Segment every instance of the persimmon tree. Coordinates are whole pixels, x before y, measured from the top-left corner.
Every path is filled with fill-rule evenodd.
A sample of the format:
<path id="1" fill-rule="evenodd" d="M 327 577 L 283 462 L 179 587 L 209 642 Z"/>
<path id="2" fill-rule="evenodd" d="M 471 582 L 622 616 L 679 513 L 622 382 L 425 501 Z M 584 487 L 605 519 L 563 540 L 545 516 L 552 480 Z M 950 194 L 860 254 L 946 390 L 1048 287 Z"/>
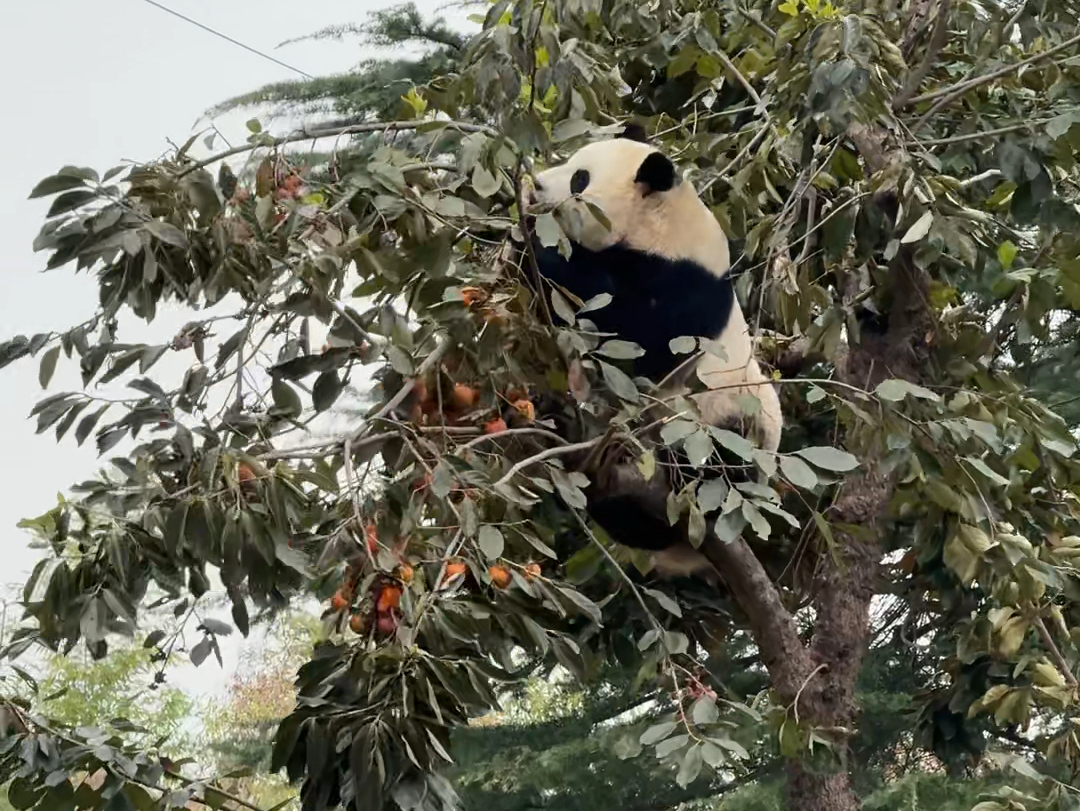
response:
<path id="1" fill-rule="evenodd" d="M 1055 411 L 1054 370 L 1073 368 L 1076 307 L 1080 306 L 1076 156 L 1079 140 L 1076 3 L 1031 0 L 1007 7 L 988 2 L 714 4 L 497 1 L 447 72 L 402 94 L 399 117 L 270 136 L 253 123 L 248 143 L 196 160 L 192 140 L 163 160 L 105 171 L 66 166 L 32 191 L 54 200 L 36 244 L 53 270 L 71 265 L 97 274 L 100 311 L 75 328 L 5 342 L 0 363 L 35 355 L 46 388 L 58 363 L 78 362 L 84 389 L 50 394 L 33 409 L 39 431 L 98 446 L 109 467 L 32 523 L 51 548 L 25 588 L 26 622 L 7 654 L 38 644 L 106 656 L 111 634 L 136 632 L 148 601 L 197 605 L 220 580 L 237 629 L 309 592 L 326 600 L 331 637 L 297 673 L 297 706 L 277 730 L 273 765 L 302 783 L 303 808 L 452 808 L 450 731 L 498 706 L 500 689 L 558 665 L 585 683 L 615 663 L 638 672 L 634 687 L 663 710 L 623 724 L 619 755 L 655 759 L 678 785 L 746 776 L 763 755 L 781 758 L 791 809 L 856 809 L 846 756 L 860 720 L 854 689 L 871 632 L 893 635 L 896 657 L 918 657 L 929 673 L 910 733 L 946 767 L 963 768 L 992 755 L 1014 766 L 1026 787 L 981 807 L 1073 808 L 1080 753 L 1077 720 L 1077 451 L 1073 426 Z M 523 183 L 531 170 L 635 118 L 684 169 L 743 251 L 732 273 L 783 399 L 787 422 L 780 454 L 765 454 L 737 435 L 701 424 L 687 400 L 665 399 L 623 369 L 637 349 L 589 330 L 588 313 L 605 301 L 579 302 L 538 280 L 528 238 L 567 250 L 563 225 L 582 212 L 572 203 L 523 217 Z M 120 729 L 104 743 L 31 714 L 13 699 L 4 761 L 17 808 L 251 804 L 125 747 Z M 663 511 L 717 566 L 722 584 L 657 582 L 586 518 L 587 463 L 618 444 L 628 448 Z M 123 318 L 153 319 L 164 303 L 192 309 L 189 326 L 154 345 L 124 341 Z M 741 695 L 722 682 L 726 650 L 754 650 L 741 667 L 768 677 L 764 693 Z M 684 448 L 710 480 L 671 481 L 654 443 Z M 205 660 L 229 625 L 204 618 L 190 656 Z M 352 142 L 309 169 L 296 145 Z M 353 411 L 349 425 L 331 438 L 312 430 L 321 414 Z M 720 449 L 763 476 L 756 483 L 727 478 Z M 177 380 L 154 374 L 166 355 L 191 364 Z M 172 644 L 162 631 L 143 628 L 148 647 Z M 101 385 L 126 386 L 121 396 L 103 398 Z M 104 773 L 99 790 L 76 775 Z"/>

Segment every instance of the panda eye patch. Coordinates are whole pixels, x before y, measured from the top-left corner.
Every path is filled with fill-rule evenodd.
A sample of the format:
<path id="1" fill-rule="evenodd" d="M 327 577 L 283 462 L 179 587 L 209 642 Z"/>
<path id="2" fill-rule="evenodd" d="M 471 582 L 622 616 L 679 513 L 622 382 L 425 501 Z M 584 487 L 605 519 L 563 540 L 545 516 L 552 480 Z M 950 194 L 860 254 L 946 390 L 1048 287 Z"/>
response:
<path id="1" fill-rule="evenodd" d="M 590 175 L 588 171 L 583 169 L 578 169 L 573 174 L 570 180 L 570 190 L 572 194 L 580 194 L 588 187 L 590 180 Z"/>

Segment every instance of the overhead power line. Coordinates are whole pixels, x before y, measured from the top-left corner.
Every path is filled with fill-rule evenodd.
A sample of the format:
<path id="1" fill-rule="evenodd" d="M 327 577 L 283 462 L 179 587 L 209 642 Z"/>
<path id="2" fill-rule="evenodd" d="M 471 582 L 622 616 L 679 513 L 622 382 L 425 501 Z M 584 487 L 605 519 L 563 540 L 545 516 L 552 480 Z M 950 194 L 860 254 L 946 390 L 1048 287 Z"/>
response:
<path id="1" fill-rule="evenodd" d="M 148 4 L 174 16 L 228 42 L 300 75 L 308 79 L 316 78 L 308 73 L 276 58 L 197 21 L 154 0 L 142 0 Z"/>

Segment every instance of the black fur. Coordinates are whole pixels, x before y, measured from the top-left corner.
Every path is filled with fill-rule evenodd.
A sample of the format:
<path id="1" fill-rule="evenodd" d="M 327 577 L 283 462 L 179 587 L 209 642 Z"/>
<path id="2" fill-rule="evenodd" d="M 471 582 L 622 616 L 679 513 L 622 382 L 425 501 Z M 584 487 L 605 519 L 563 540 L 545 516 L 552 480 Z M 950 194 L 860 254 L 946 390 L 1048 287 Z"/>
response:
<path id="1" fill-rule="evenodd" d="M 630 123 L 625 126 L 623 131 L 618 137 L 645 143 L 648 139 L 646 131 L 642 125 L 634 123 Z"/>
<path id="2" fill-rule="evenodd" d="M 642 196 L 647 196 L 655 192 L 669 191 L 675 185 L 677 178 L 677 171 L 672 161 L 660 152 L 652 152 L 647 156 L 639 167 L 634 179 L 635 183 L 641 183 L 647 187 Z"/>
<path id="3" fill-rule="evenodd" d="M 658 382 L 687 359 L 687 355 L 674 355 L 668 342 L 682 336 L 717 338 L 726 327 L 735 301 L 733 288 L 728 276 L 718 277 L 693 261 L 668 258 L 617 245 L 597 252 L 573 242 L 570 259 L 564 259 L 556 248 L 537 247 L 537 258 L 541 274 L 585 301 L 605 292 L 614 297 L 606 307 L 583 314 L 602 332 L 616 334 L 620 339 L 637 343 L 646 353 L 633 361 L 633 372 Z"/>

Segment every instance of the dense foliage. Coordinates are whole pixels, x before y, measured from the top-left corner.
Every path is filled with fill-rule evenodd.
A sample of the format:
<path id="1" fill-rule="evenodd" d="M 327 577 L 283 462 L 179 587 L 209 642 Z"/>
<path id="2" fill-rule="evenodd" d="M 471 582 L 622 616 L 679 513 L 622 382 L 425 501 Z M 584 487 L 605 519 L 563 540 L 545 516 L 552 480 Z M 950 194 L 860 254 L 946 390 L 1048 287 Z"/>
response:
<path id="1" fill-rule="evenodd" d="M 331 637 L 298 672 L 296 708 L 277 730 L 273 766 L 302 781 L 304 808 L 452 808 L 450 733 L 499 706 L 500 690 L 558 666 L 586 685 L 618 668 L 630 672 L 629 697 L 664 696 L 660 711 L 617 723 L 603 755 L 637 760 L 677 787 L 745 780 L 767 763 L 784 772 L 791 808 L 849 809 L 859 804 L 849 759 L 868 727 L 855 690 L 870 638 L 891 637 L 891 653 L 923 678 L 908 740 L 954 770 L 992 756 L 1019 775 L 997 807 L 1072 808 L 1080 751 L 1077 680 L 1080 463 L 1060 377 L 1075 366 L 1075 310 L 1080 299 L 1076 158 L 1080 129 L 1075 2 L 1028 1 L 1006 8 L 987 2 L 713 4 L 659 0 L 641 6 L 609 0 L 497 0 L 449 58 L 402 93 L 395 114 L 273 138 L 253 120 L 249 142 L 202 161 L 190 156 L 194 138 L 163 161 L 105 172 L 67 166 L 32 191 L 55 199 L 34 247 L 49 252 L 48 265 L 95 272 L 101 310 L 85 324 L 0 345 L 0 364 L 37 355 L 45 388 L 62 357 L 79 363 L 84 390 L 51 394 L 34 409 L 39 431 L 96 443 L 110 467 L 30 525 L 51 548 L 25 589 L 26 622 L 7 652 L 14 657 L 34 643 L 106 657 L 113 633 L 134 633 L 147 603 L 174 603 L 177 617 L 196 608 L 219 578 L 239 631 L 305 592 L 327 599 Z M 574 202 L 522 219 L 523 177 L 630 118 L 645 122 L 654 142 L 677 160 L 743 250 L 736 285 L 780 386 L 788 424 L 779 455 L 699 423 L 688 401 L 661 402 L 621 368 L 637 348 L 587 331 L 589 303 L 537 285 L 524 236 L 561 246 Z M 585 475 L 566 463 L 572 451 L 628 444 L 646 475 L 662 480 L 647 428 L 662 420 L 659 442 L 685 449 L 700 469 L 717 468 L 720 448 L 762 473 L 769 484 L 689 481 L 666 504 L 723 573 L 724 587 L 655 582 L 583 517 Z M 112 734 L 59 729 L 12 699 L 3 765 L 17 808 L 177 805 L 196 797 L 216 808 L 237 799 L 176 772 Z M 198 312 L 181 333 L 154 346 L 124 341 L 123 318 L 152 319 L 165 302 Z M 340 436 L 312 437 L 313 426 L 355 388 L 375 401 Z M 362 136 L 310 172 L 289 144 Z M 230 625 L 204 617 L 190 657 L 200 663 Z M 155 380 L 150 373 L 168 353 L 191 364 L 180 380 Z M 550 409 L 580 418 L 578 443 L 553 433 Z M 164 628 L 145 637 L 147 648 L 173 649 Z M 251 160 L 253 172 L 234 171 L 216 161 Z M 114 382 L 128 388 L 113 398 L 97 390 Z M 74 776 L 105 771 L 99 787 Z M 574 326 L 553 328 L 551 310 Z"/>

